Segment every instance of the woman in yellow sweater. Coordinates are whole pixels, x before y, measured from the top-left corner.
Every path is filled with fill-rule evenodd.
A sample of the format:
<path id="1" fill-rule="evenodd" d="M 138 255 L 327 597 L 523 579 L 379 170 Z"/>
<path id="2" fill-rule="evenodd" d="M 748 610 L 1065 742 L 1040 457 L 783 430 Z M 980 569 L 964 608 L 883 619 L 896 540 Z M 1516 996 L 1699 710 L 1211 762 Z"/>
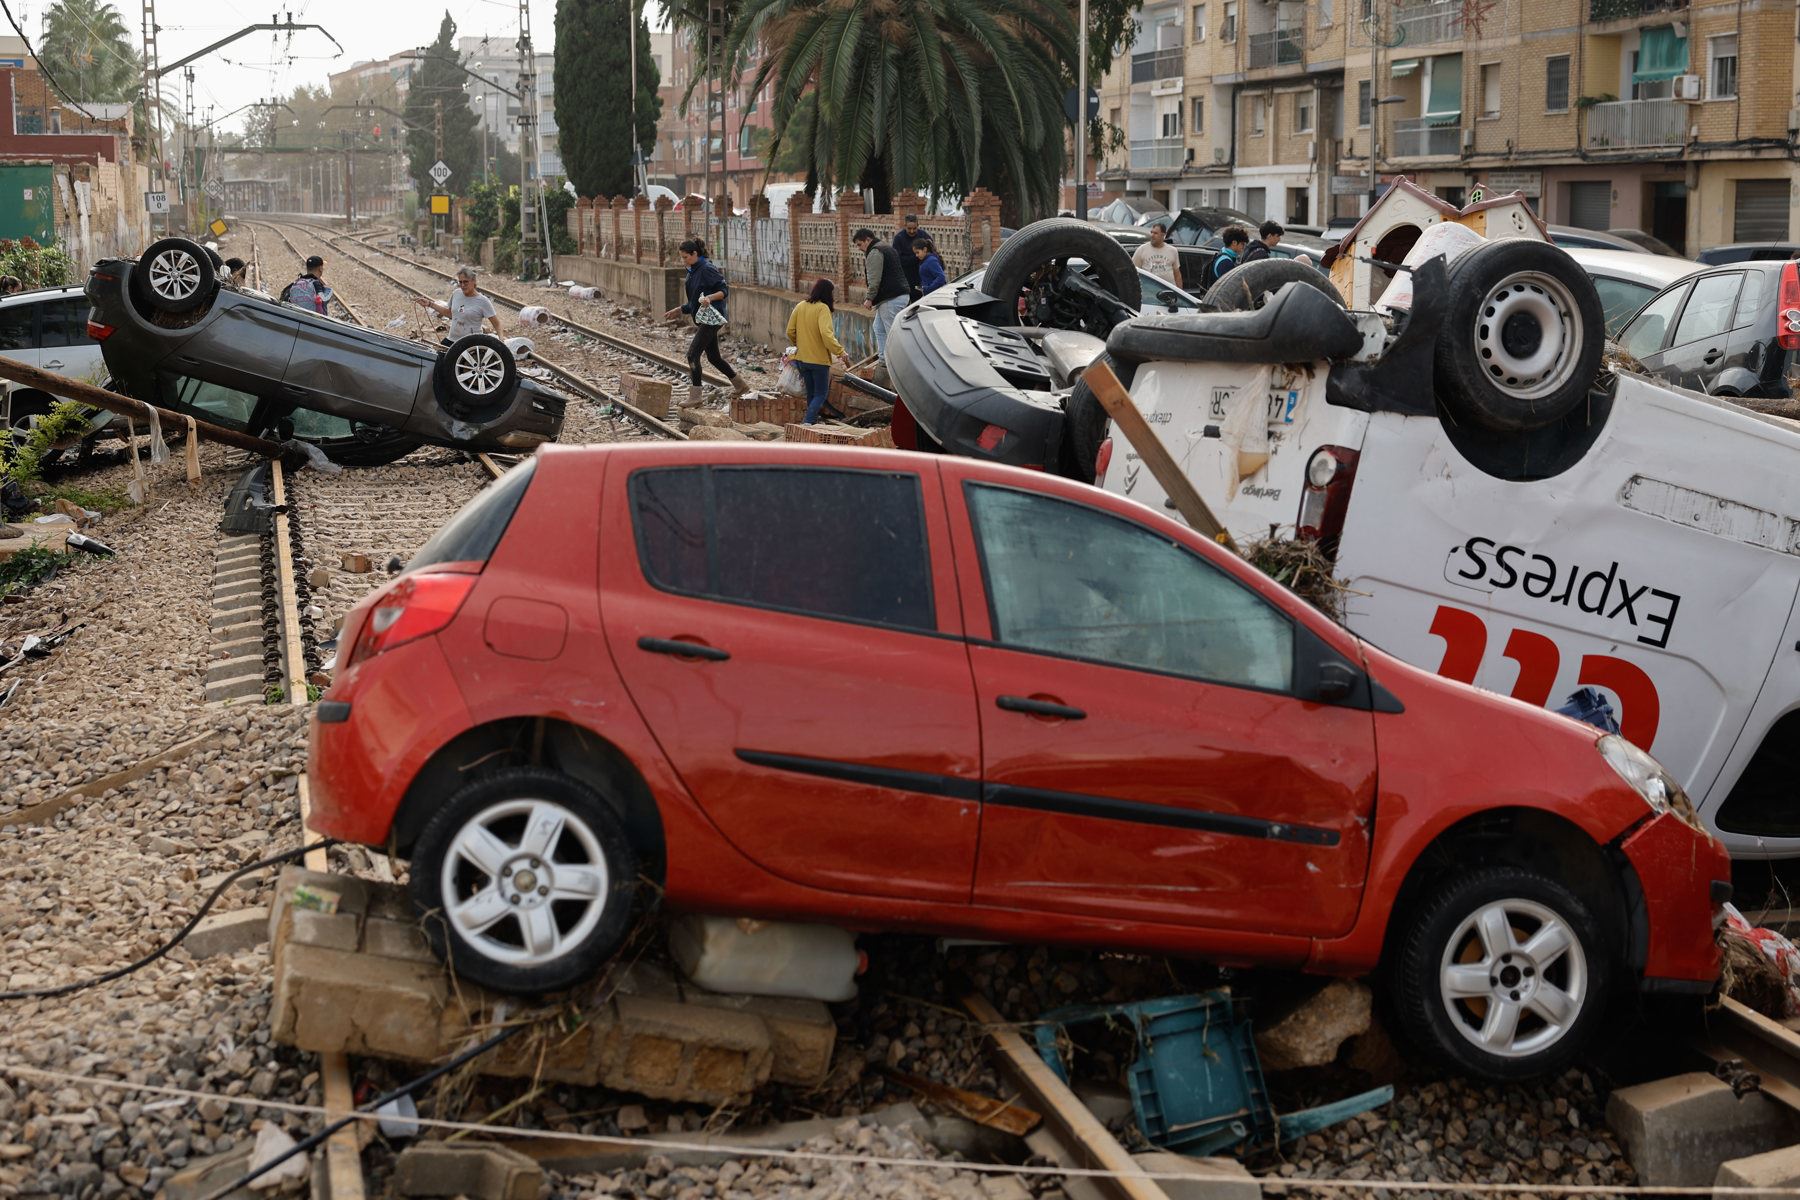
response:
<path id="1" fill-rule="evenodd" d="M 813 286 L 807 299 L 794 307 L 787 324 L 786 333 L 789 343 L 796 347 L 796 363 L 806 381 L 808 400 L 804 423 L 814 424 L 824 410 L 837 419 L 845 415 L 828 405 L 831 360 L 835 357 L 847 368 L 849 364 L 847 355 L 833 332 L 834 290 L 832 280 L 820 279 Z"/>

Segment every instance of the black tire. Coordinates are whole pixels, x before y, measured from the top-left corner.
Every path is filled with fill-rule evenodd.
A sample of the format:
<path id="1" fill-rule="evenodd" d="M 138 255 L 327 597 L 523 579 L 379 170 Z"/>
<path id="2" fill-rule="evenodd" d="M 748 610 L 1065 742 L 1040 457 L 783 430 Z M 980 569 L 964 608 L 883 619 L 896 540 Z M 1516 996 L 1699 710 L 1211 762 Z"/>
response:
<path id="1" fill-rule="evenodd" d="M 1548 243 L 1518 238 L 1487 242 L 1468 251 L 1449 265 L 1448 305 L 1434 361 L 1437 396 L 1454 417 L 1501 433 L 1538 430 L 1557 422 L 1580 406 L 1597 378 L 1606 342 L 1604 315 L 1593 282 L 1565 251 Z"/>
<path id="2" fill-rule="evenodd" d="M 1591 1040 L 1608 1007 L 1615 968 L 1597 918 L 1574 892 L 1560 882 L 1525 868 L 1494 866 L 1457 874 L 1427 896 L 1399 930 L 1389 998 L 1404 1033 L 1420 1047 L 1457 1069 L 1494 1081 L 1520 1080 L 1553 1073 L 1568 1065 Z M 1510 1005 L 1520 1013 L 1503 1054 L 1478 1044 L 1488 1015 L 1503 1019 L 1495 1004 Z M 1499 982 L 1475 981 L 1489 991 L 1483 996 L 1457 1000 L 1447 998 L 1445 976 L 1450 967 L 1472 968 Z M 1569 948 L 1536 961 L 1523 948 L 1553 919 L 1570 935 Z M 1501 959 L 1469 926 L 1483 913 L 1500 912 L 1510 944 Z M 1547 1021 L 1539 1006 L 1554 1012 L 1550 987 L 1576 1001 L 1559 1026 Z"/>
<path id="3" fill-rule="evenodd" d="M 1079 378 L 1065 404 L 1065 423 L 1058 463 L 1058 474 L 1081 483 L 1097 484 L 1096 474 L 1099 452 L 1106 438 L 1110 417 L 1083 378 Z M 1122 383 L 1129 388 L 1134 372 L 1130 366 L 1121 367 L 1104 353 L 1095 359 L 1095 365 L 1103 363 L 1111 367 Z"/>
<path id="4" fill-rule="evenodd" d="M 133 292 L 140 305 L 149 311 L 176 315 L 190 312 L 210 302 L 217 289 L 217 274 L 212 255 L 202 246 L 185 238 L 171 237 L 154 242 L 137 261 L 130 278 Z"/>
<path id="5" fill-rule="evenodd" d="M 436 391 L 440 403 L 453 414 L 464 419 L 489 419 L 500 414 L 513 395 L 518 379 L 517 364 L 509 348 L 498 337 L 478 332 L 459 339 L 441 353 L 434 371 Z"/>
<path id="6" fill-rule="evenodd" d="M 1299 282 L 1322 292 L 1341 307 L 1346 307 L 1343 297 L 1324 273 L 1290 259 L 1266 258 L 1235 267 L 1213 284 L 1204 297 L 1207 303 L 1222 311 L 1248 311 L 1262 307 L 1268 298 L 1289 282 Z"/>
<path id="7" fill-rule="evenodd" d="M 565 989 L 593 976 L 615 954 L 631 931 L 637 906 L 637 856 L 618 813 L 593 788 L 560 772 L 534 767 L 508 768 L 463 785 L 428 821 L 413 850 L 410 889 L 431 945 L 459 976 L 504 993 L 534 994 Z M 479 827 L 491 836 L 504 856 L 490 875 L 457 848 L 460 835 Z M 562 821 L 545 849 L 527 847 L 526 836 L 541 810 L 536 806 L 553 805 Z M 555 899 L 554 891 L 561 887 L 594 885 L 597 894 L 593 902 Z M 460 920 L 452 910 L 482 896 L 492 896 L 492 905 L 463 910 Z M 530 920 L 543 936 L 551 936 L 535 948 L 527 941 Z M 553 934 L 542 933 L 547 918 Z"/>
<path id="8" fill-rule="evenodd" d="M 1099 285 L 1134 310 L 1142 304 L 1141 280 L 1129 256 L 1116 240 L 1087 222 L 1071 218 L 1052 218 L 1036 221 L 1008 237 L 996 251 L 986 267 L 981 286 L 983 292 L 1010 303 L 1004 305 L 1006 324 L 1016 323 L 1016 299 L 1042 267 L 1063 259 L 1082 258 L 1096 275 Z"/>
<path id="9" fill-rule="evenodd" d="M 329 440 L 316 443 L 331 461 L 342 466 L 356 468 L 388 465 L 404 457 L 424 444 L 422 439 L 415 436 L 377 427 L 367 427 L 367 436 Z"/>

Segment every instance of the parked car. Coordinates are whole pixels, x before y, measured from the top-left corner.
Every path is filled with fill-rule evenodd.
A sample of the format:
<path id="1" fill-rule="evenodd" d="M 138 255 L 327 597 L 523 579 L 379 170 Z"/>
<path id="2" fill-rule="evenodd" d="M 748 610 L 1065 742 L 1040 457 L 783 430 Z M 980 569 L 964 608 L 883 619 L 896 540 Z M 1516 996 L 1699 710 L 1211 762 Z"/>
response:
<path id="1" fill-rule="evenodd" d="M 1289 263 L 1254 263 L 1227 277 L 1267 285 L 1243 310 L 1121 320 L 1105 339 L 1060 333 L 1054 357 L 1032 331 L 995 328 L 1007 311 L 966 297 L 948 316 L 924 302 L 908 310 L 890 333 L 888 364 L 897 391 L 896 442 L 1067 474 L 1161 509 L 1171 502 L 1135 449 L 1111 435 L 1107 415 L 1079 376 L 1104 353 L 1201 498 L 1232 535 L 1246 542 L 1285 527 L 1335 553 L 1350 628 L 1416 665 L 1539 704 L 1564 705 L 1582 689 L 1596 689 L 1626 738 L 1664 762 L 1732 853 L 1747 858 L 1800 858 L 1800 808 L 1789 785 L 1789 750 L 1800 730 L 1800 620 L 1800 558 L 1790 553 L 1791 467 L 1800 451 L 1800 427 L 1624 368 L 1605 368 L 1604 315 L 1590 280 L 1566 252 L 1532 236 L 1485 240 L 1453 260 L 1409 252 L 1411 303 L 1390 311 L 1349 311 L 1308 272 Z M 1022 231 L 1017 260 L 993 257 L 986 290 L 1031 280 L 1032 294 L 1066 284 L 1033 269 L 1028 257 L 1082 252 L 1110 287 L 1119 276 L 1077 230 Z M 1781 324 L 1763 356 L 1787 363 L 1800 348 L 1800 329 Z M 1788 271 L 1776 291 L 1778 312 L 1800 307 L 1800 279 Z M 901 409 L 918 421 L 919 439 L 910 443 Z M 1774 265 L 1746 264 L 1740 286 Z M 1042 365 L 1044 383 L 1027 385 L 1031 364 Z M 1672 288 L 1686 296 L 1710 271 Z"/>
<path id="2" fill-rule="evenodd" d="M 1626 228 L 1618 228 L 1607 231 L 1610 235 L 1627 241 L 1651 254 L 1672 257 L 1683 257 L 1669 244 L 1663 240 L 1641 230 Z"/>
<path id="3" fill-rule="evenodd" d="M 1659 255 L 1603 249 L 1574 248 L 1568 250 L 1570 257 L 1586 271 L 1594 284 L 1602 306 L 1608 337 L 1615 337 L 1630 319 L 1662 288 L 1704 269 L 1690 260 Z"/>
<path id="4" fill-rule="evenodd" d="M 1651 253 L 1644 246 L 1630 239 L 1608 232 L 1577 227 L 1550 225 L 1548 229 L 1551 242 L 1565 249 L 1601 249 L 1614 250 L 1626 253 Z"/>
<path id="5" fill-rule="evenodd" d="M 341 636 L 347 663 L 314 711 L 309 761 L 313 831 L 406 855 L 422 926 L 461 977 L 511 992 L 558 989 L 589 976 L 618 949 L 652 893 L 669 909 L 1175 954 L 1349 976 L 1391 965 L 1387 982 L 1407 1032 L 1449 1062 L 1496 1079 L 1552 1072 L 1581 1050 L 1616 996 L 1634 987 L 1708 992 L 1719 969 L 1710 918 L 1728 887 L 1729 862 L 1649 755 L 1591 727 L 1430 675 L 1363 643 L 1229 552 L 1157 511 L 1060 478 L 967 460 L 856 448 L 698 444 L 549 447 L 493 485 L 439 531 L 398 578 L 351 609 Z"/>
<path id="6" fill-rule="evenodd" d="M 1738 243 L 1708 248 L 1695 255 L 1696 261 L 1708 265 L 1721 265 L 1751 261 L 1787 261 L 1800 257 L 1800 244 L 1763 242 L 1759 243 Z"/>
<path id="7" fill-rule="evenodd" d="M 220 285 L 215 255 L 183 237 L 154 242 L 139 260 L 104 259 L 91 270 L 85 292 L 93 308 L 87 331 L 99 344 L 114 387 L 130 395 L 246 432 L 313 441 L 338 462 L 360 466 L 393 461 L 424 442 L 469 450 L 529 450 L 558 436 L 567 400 L 520 372 L 506 343 L 488 334 L 470 335 L 445 348 L 433 347 Z"/>
<path id="8" fill-rule="evenodd" d="M 1676 385 L 1713 395 L 1782 398 L 1792 395 L 1791 372 L 1800 339 L 1781 316 L 1800 305 L 1800 262 L 1744 261 L 1731 267 L 1702 271 L 1668 287 L 1646 303 L 1618 336 L 1619 347 L 1649 373 Z"/>
<path id="9" fill-rule="evenodd" d="M 1137 274 L 1142 301 L 1139 307 L 1141 313 L 1147 315 L 1160 312 L 1198 311 L 1204 303 L 1200 296 L 1186 290 L 1170 281 L 1146 271 L 1138 270 Z M 979 290 L 986 270 L 979 268 L 955 279 L 947 286 Z M 1073 257 L 1068 264 L 1074 270 L 1087 273 L 1089 278 L 1097 280 L 1097 275 L 1091 272 L 1085 260 Z"/>
<path id="10" fill-rule="evenodd" d="M 89 304 L 81 287 L 71 286 L 24 291 L 0 298 L 0 354 L 75 379 L 99 383 L 107 374 L 99 345 L 87 336 Z M 8 431 L 15 441 L 22 440 L 62 397 L 24 386 L 10 384 L 5 402 Z M 79 447 L 84 450 L 117 419 L 111 413 L 83 407 L 84 424 L 54 450 L 51 459 Z"/>

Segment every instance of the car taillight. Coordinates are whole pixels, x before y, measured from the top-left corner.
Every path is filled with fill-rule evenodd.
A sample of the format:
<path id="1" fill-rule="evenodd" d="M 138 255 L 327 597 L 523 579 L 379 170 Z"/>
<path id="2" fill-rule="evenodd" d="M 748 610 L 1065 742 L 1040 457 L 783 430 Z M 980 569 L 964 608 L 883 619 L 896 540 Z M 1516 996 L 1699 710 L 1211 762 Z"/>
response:
<path id="1" fill-rule="evenodd" d="M 1097 486 L 1101 485 L 1108 471 L 1113 452 L 1113 442 L 1110 436 L 1103 440 L 1096 459 L 1094 481 Z"/>
<path id="2" fill-rule="evenodd" d="M 1359 455 L 1358 451 L 1336 446 L 1325 446 L 1315 451 L 1309 460 L 1296 524 L 1299 537 L 1316 541 L 1327 554 L 1334 554 L 1342 532 Z"/>
<path id="3" fill-rule="evenodd" d="M 403 644 L 442 630 L 454 617 L 479 577 L 473 574 L 423 572 L 403 577 L 378 599 L 368 613 L 350 660 L 353 665 Z"/>
<path id="4" fill-rule="evenodd" d="M 1777 338 L 1779 346 L 1785 350 L 1800 350 L 1800 262 L 1789 261 L 1781 269 L 1779 280 Z"/>
<path id="5" fill-rule="evenodd" d="M 114 331 L 114 327 L 90 319 L 87 323 L 87 335 L 92 339 L 98 341 L 105 341 Z"/>
<path id="6" fill-rule="evenodd" d="M 991 452 L 996 451 L 1007 437 L 1007 430 L 997 425 L 988 424 L 976 438 L 977 445 L 982 449 Z"/>

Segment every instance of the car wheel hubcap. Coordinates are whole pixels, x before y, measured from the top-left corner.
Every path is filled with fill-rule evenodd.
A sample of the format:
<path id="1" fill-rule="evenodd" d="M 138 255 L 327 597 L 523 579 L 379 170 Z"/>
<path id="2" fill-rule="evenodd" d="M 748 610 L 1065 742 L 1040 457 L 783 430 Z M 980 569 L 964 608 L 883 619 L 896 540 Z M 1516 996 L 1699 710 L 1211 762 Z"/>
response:
<path id="1" fill-rule="evenodd" d="M 1590 982 L 1584 949 L 1566 920 L 1545 906 L 1521 898 L 1488 903 L 1464 919 L 1448 942 L 1439 967 L 1443 1003 L 1458 1034 L 1479 1050 L 1503 1058 L 1520 1058 L 1543 1052 L 1564 1037 L 1583 1012 Z"/>
<path id="2" fill-rule="evenodd" d="M 167 300 L 178 301 L 190 297 L 198 290 L 200 283 L 200 266 L 191 254 L 179 249 L 171 249 L 161 253 L 151 262 L 149 276 L 152 290 L 159 296 Z"/>
<path id="3" fill-rule="evenodd" d="M 487 395 L 497 390 L 504 376 L 504 365 L 498 352 L 488 346 L 475 346 L 466 350 L 458 357 L 456 369 L 457 382 L 468 392 L 478 395 Z"/>
<path id="4" fill-rule="evenodd" d="M 552 963 L 583 942 L 599 922 L 607 906 L 611 882 L 598 837 L 586 822 L 563 806 L 546 800 L 522 799 L 491 806 L 470 819 L 455 836 L 443 863 L 440 884 L 447 921 L 466 943 L 490 960 L 526 967 Z"/>
<path id="5" fill-rule="evenodd" d="M 1485 298 L 1476 320 L 1475 347 L 1482 366 L 1492 380 L 1505 391 L 1525 399 L 1537 399 L 1553 393 L 1568 383 L 1580 360 L 1584 334 L 1579 308 L 1565 285 L 1545 274 L 1526 273 L 1506 278 Z"/>

